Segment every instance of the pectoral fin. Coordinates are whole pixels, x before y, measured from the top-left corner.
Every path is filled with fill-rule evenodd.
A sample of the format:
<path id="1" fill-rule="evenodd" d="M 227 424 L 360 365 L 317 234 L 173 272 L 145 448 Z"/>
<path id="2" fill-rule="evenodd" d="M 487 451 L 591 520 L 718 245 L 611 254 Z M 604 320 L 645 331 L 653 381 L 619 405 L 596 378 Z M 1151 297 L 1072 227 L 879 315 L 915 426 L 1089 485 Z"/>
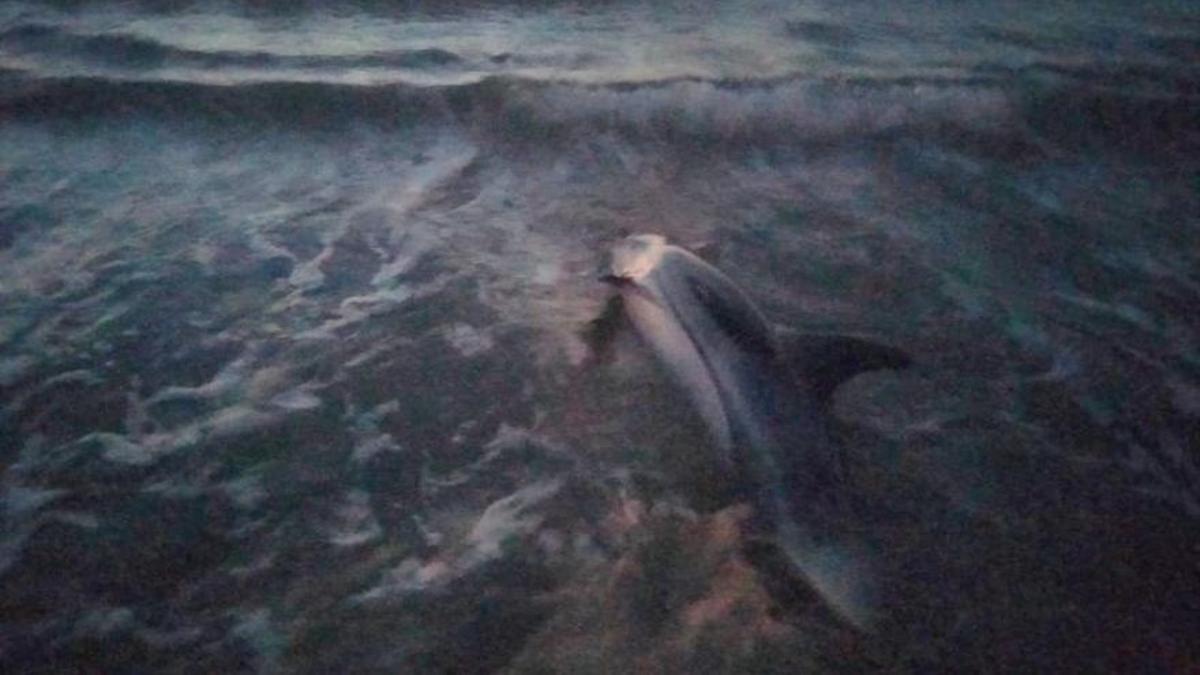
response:
<path id="1" fill-rule="evenodd" d="M 851 336 L 784 333 L 779 336 L 781 346 L 780 357 L 786 366 L 809 386 L 815 397 L 823 405 L 828 405 L 833 393 L 841 384 L 859 374 L 873 370 L 905 368 L 913 361 L 908 354 L 898 348 Z"/>
<path id="2" fill-rule="evenodd" d="M 600 314 L 586 324 L 580 335 L 589 348 L 589 354 L 588 361 L 592 363 L 604 363 L 612 359 L 612 348 L 619 334 L 631 326 L 624 308 L 623 298 L 619 295 L 614 295 L 609 298 Z"/>

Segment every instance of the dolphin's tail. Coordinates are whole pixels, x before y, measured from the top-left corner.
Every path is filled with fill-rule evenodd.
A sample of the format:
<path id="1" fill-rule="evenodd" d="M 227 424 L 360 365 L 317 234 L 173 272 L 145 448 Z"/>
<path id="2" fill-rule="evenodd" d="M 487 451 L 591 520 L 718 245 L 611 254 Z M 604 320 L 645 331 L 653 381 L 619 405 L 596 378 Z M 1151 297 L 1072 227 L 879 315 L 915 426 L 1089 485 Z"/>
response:
<path id="1" fill-rule="evenodd" d="M 790 561 L 801 575 L 825 602 L 839 617 L 860 630 L 869 631 L 877 620 L 876 608 L 877 600 L 874 585 L 874 578 L 865 546 L 851 541 L 817 543 L 793 525 L 779 531 L 779 544 Z"/>

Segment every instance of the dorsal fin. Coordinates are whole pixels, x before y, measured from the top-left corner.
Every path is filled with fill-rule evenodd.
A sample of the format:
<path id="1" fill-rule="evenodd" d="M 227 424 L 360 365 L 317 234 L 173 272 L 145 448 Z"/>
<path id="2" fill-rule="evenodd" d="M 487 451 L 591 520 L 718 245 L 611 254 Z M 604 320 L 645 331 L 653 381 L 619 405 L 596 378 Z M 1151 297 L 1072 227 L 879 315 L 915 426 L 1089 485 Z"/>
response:
<path id="1" fill-rule="evenodd" d="M 783 333 L 779 335 L 781 358 L 786 366 L 809 386 L 815 397 L 823 405 L 828 405 L 834 392 L 841 384 L 857 375 L 871 370 L 904 368 L 911 364 L 912 358 L 900 349 L 861 338 L 843 335 Z"/>

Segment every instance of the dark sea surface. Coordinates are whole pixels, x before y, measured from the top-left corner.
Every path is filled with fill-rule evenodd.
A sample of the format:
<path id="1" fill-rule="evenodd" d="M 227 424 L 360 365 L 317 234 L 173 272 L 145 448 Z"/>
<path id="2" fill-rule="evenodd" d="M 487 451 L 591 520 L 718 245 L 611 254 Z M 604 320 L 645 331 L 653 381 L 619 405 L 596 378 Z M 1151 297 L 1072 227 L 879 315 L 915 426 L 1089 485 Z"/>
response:
<path id="1" fill-rule="evenodd" d="M 0 14 L 0 672 L 784 673 L 805 672 L 1198 672 L 1200 652 L 1200 5 L 1187 2 L 613 2 L 595 3 L 3 3 Z M 723 268 L 781 328 L 869 337 L 907 350 L 913 367 L 858 376 L 839 391 L 833 407 L 850 490 L 860 498 L 882 592 L 879 625 L 866 634 L 841 624 L 809 591 L 765 573 L 746 552 L 747 507 L 720 497 L 704 426 L 647 350 L 630 334 L 597 352 L 588 330 L 611 294 L 595 274 L 615 240 L 631 232 L 659 232 Z"/>

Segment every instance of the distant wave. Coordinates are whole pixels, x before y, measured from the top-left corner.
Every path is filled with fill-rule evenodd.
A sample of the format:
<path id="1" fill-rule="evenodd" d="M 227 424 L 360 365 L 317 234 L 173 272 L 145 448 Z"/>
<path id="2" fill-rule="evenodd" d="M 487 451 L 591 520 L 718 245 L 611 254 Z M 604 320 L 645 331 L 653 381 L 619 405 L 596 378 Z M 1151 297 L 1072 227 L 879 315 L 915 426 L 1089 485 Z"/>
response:
<path id="1" fill-rule="evenodd" d="M 1059 140 L 1121 145 L 1148 150 L 1188 150 L 1200 147 L 1200 80 L 1188 75 L 1149 67 L 1074 68 L 1048 64 L 1019 69 L 980 69 L 968 77 L 820 78 L 797 76 L 757 80 L 680 78 L 643 82 L 588 83 L 490 76 L 465 84 L 435 86 L 398 83 L 363 85 L 326 81 L 267 81 L 225 85 L 176 80 L 36 77 L 14 73 L 0 74 L 0 116 L 38 120 L 140 115 L 166 119 L 209 119 L 224 124 L 264 124 L 318 128 L 362 122 L 389 125 L 448 122 L 468 124 L 484 132 L 502 132 L 505 138 L 547 139 L 556 134 L 607 129 L 624 133 L 764 141 L 773 143 L 834 141 L 848 137 L 872 137 L 901 132 L 946 133 L 1021 142 L 1031 131 Z"/>
<path id="2" fill-rule="evenodd" d="M 147 38 L 124 34 L 79 35 L 53 26 L 39 24 L 25 24 L 0 33 L 0 48 L 25 55 L 64 58 L 133 70 L 179 67 L 205 69 L 216 68 L 298 69 L 395 68 L 415 69 L 445 66 L 460 62 L 461 58 L 452 52 L 437 48 L 385 51 L 360 54 L 332 55 L 283 55 L 262 51 L 205 51 L 176 48 Z"/>

